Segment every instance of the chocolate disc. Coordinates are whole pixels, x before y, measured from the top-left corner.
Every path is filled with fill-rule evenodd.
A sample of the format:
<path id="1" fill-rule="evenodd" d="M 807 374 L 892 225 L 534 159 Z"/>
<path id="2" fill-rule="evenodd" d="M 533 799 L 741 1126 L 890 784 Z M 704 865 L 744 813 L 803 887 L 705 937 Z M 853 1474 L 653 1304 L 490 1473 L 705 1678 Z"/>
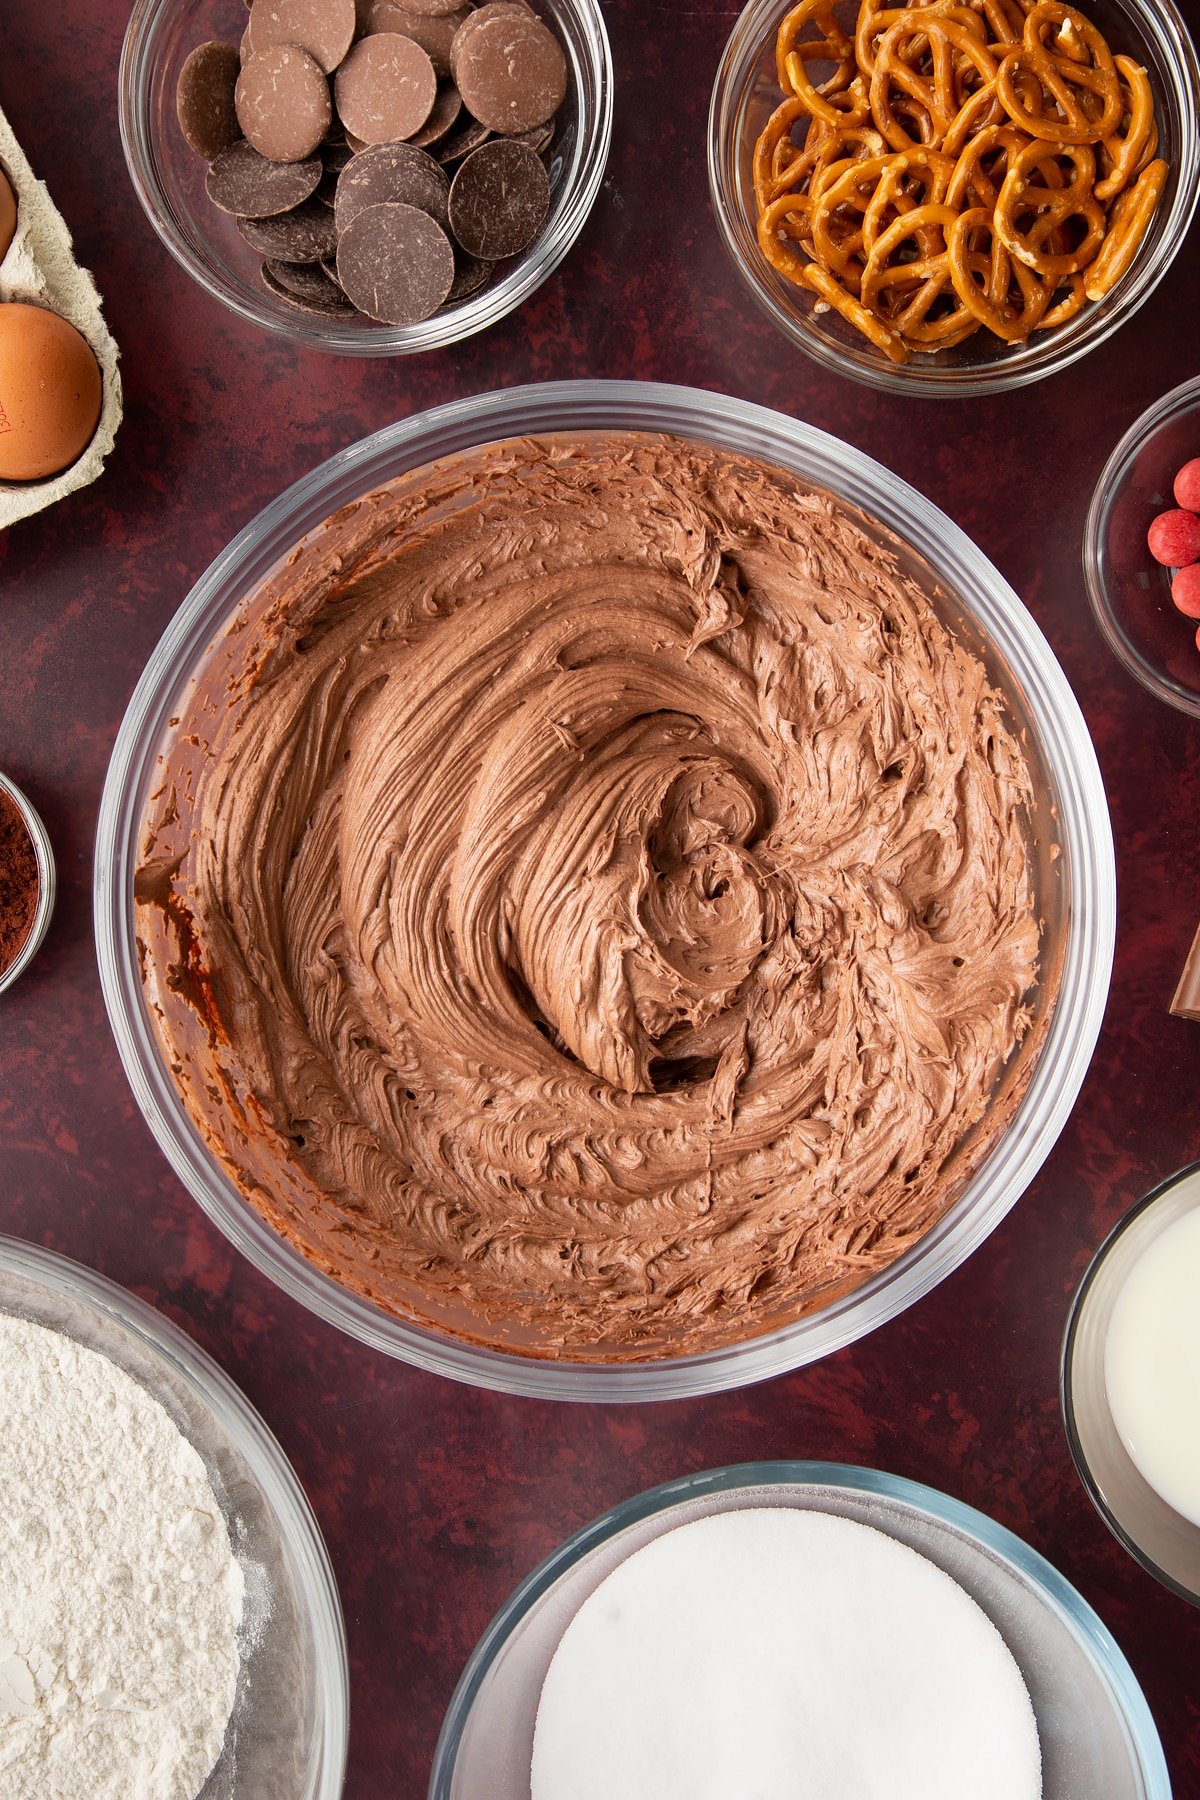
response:
<path id="1" fill-rule="evenodd" d="M 437 94 L 437 79 L 429 55 L 411 38 L 394 33 L 377 33 L 358 42 L 335 76 L 335 94 L 339 116 L 348 132 L 371 145 L 405 140 L 421 129 L 430 116 Z"/>
<path id="2" fill-rule="evenodd" d="M 477 8 L 468 15 L 472 28 L 477 28 L 493 17 L 517 17 L 528 18 L 537 16 L 525 0 L 486 0 L 485 4 Z M 453 74 L 455 60 L 467 38 L 463 38 L 457 33 L 451 48 L 451 73 Z M 469 21 L 463 20 L 464 26 Z"/>
<path id="3" fill-rule="evenodd" d="M 264 285 L 286 303 L 300 311 L 323 317 L 350 320 L 358 317 L 357 310 L 336 285 L 319 271 L 319 265 L 312 265 L 318 272 L 320 287 L 304 293 L 280 280 L 274 271 L 291 265 L 264 262 L 260 273 Z"/>
<path id="4" fill-rule="evenodd" d="M 306 263 L 300 264 L 268 259 L 263 264 L 263 276 L 270 275 L 275 284 L 295 296 L 327 304 L 331 301 L 343 310 L 350 309 L 350 304 L 336 282 L 329 276 L 322 263 Z"/>
<path id="5" fill-rule="evenodd" d="M 444 229 L 448 229 L 449 178 L 432 156 L 406 142 L 372 147 L 355 156 L 339 177 L 335 202 L 335 221 L 340 236 L 367 207 L 400 202 L 430 214 Z"/>
<path id="6" fill-rule="evenodd" d="M 458 29 L 471 14 L 470 8 L 463 7 L 439 16 L 417 14 L 406 10 L 395 0 L 375 0 L 370 15 L 370 33 L 390 32 L 411 37 L 429 56 L 440 79 L 450 74 L 450 49 Z"/>
<path id="7" fill-rule="evenodd" d="M 449 218 L 454 237 L 469 255 L 493 262 L 522 252 L 535 240 L 547 217 L 550 200 L 549 179 L 544 165 L 533 149 L 506 139 L 495 139 L 471 153 L 458 170 L 450 189 Z"/>
<path id="8" fill-rule="evenodd" d="M 479 24 L 469 19 L 456 38 L 453 63 L 456 85 L 472 115 L 496 131 L 517 134 L 542 124 L 552 117 L 566 97 L 567 63 L 559 41 L 535 16 L 492 16 Z"/>
<path id="9" fill-rule="evenodd" d="M 451 83 L 445 83 L 439 89 L 434 107 L 426 124 L 408 141 L 420 149 L 436 143 L 443 138 L 458 121 L 462 112 L 462 102 L 457 90 Z"/>
<path id="10" fill-rule="evenodd" d="M 435 221 L 419 209 L 403 204 L 386 204 L 370 207 L 358 214 L 338 241 L 337 271 L 340 284 L 355 306 L 372 318 L 394 325 L 413 325 L 431 316 L 444 303 L 455 277 L 454 252 L 447 235 Z"/>
<path id="11" fill-rule="evenodd" d="M 455 276 L 445 303 L 446 307 L 453 305 L 481 290 L 489 281 L 494 271 L 494 263 L 468 256 L 460 252 L 456 257 Z"/>
<path id="12" fill-rule="evenodd" d="M 274 163 L 263 157 L 242 139 L 220 153 L 211 164 L 206 177 L 206 188 L 210 201 L 221 210 L 239 217 L 265 218 L 288 212 L 299 205 L 314 193 L 322 177 L 323 162 L 317 155 L 297 163 Z"/>
<path id="13" fill-rule="evenodd" d="M 423 16 L 444 16 L 461 9 L 463 0 L 402 0 L 404 10 Z"/>
<path id="14" fill-rule="evenodd" d="M 309 54 L 327 75 L 336 69 L 349 51 L 357 26 L 354 0 L 253 0 L 247 32 L 252 54 L 284 43 L 297 46 Z"/>
<path id="15" fill-rule="evenodd" d="M 313 197 L 291 212 L 272 218 L 238 220 L 238 229 L 245 240 L 259 255 L 267 259 L 295 263 L 315 263 L 334 254 L 338 238 L 333 211 Z"/>
<path id="16" fill-rule="evenodd" d="M 487 127 L 468 117 L 456 130 L 433 146 L 431 153 L 439 163 L 448 164 L 463 158 L 488 140 L 492 134 Z"/>
<path id="17" fill-rule="evenodd" d="M 210 161 L 240 137 L 234 99 L 240 65 L 237 47 L 222 42 L 210 42 L 199 46 L 188 55 L 180 73 L 176 96 L 177 117 L 183 136 L 192 149 Z"/>
<path id="18" fill-rule="evenodd" d="M 242 69 L 236 85 L 235 102 L 238 120 L 246 138 L 256 150 L 272 161 L 287 163 L 302 161 L 314 151 L 330 126 L 332 115 L 327 78 L 317 63 L 304 51 L 292 45 L 280 45 L 251 55 Z"/>

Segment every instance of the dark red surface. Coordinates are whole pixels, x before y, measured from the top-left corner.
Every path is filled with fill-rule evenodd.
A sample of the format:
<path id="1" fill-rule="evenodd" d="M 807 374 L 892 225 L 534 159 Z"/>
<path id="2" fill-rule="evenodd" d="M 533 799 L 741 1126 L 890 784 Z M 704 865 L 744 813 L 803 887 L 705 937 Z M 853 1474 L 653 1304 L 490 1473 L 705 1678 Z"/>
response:
<path id="1" fill-rule="evenodd" d="M 1146 404 L 1199 369 L 1200 232 L 1194 231 L 1157 295 L 1118 336 L 1065 374 L 1010 396 L 963 403 L 889 398 L 821 373 L 761 321 L 718 244 L 706 194 L 704 124 L 712 75 L 738 8 L 726 1 L 606 0 L 618 81 L 610 171 L 592 219 L 569 261 L 520 314 L 455 351 L 366 365 L 294 351 L 231 319 L 178 271 L 145 222 L 124 172 L 114 105 L 122 0 L 5 0 L 0 13 L 0 101 L 98 278 L 123 359 L 127 414 L 109 470 L 94 487 L 0 537 L 0 765 L 32 794 L 56 842 L 62 899 L 36 966 L 0 1003 L 0 1228 L 70 1253 L 154 1302 L 224 1364 L 273 1426 L 307 1488 L 328 1542 L 345 1606 L 352 1668 L 352 1800 L 420 1800 L 443 1710 L 472 1644 L 516 1581 L 568 1533 L 607 1506 L 663 1479 L 729 1461 L 801 1456 L 870 1464 L 935 1485 L 991 1514 L 1046 1554 L 1099 1610 L 1145 1685 L 1181 1800 L 1200 1796 L 1200 1613 L 1164 1592 L 1119 1549 L 1092 1510 L 1070 1464 L 1057 1404 L 1057 1354 L 1070 1294 L 1101 1235 L 1145 1188 L 1200 1153 L 1200 1026 L 1169 1018 L 1167 1006 L 1200 912 L 1200 727 L 1145 695 L 1112 661 L 1087 611 L 1078 553 L 1086 504 L 1110 447 Z M 91 844 L 104 771 L 122 711 L 148 653 L 190 585 L 229 537 L 288 482 L 360 435 L 426 405 L 500 385 L 566 376 L 655 377 L 728 391 L 790 411 L 859 445 L 924 490 L 971 534 L 1025 598 L 1060 657 L 1095 733 L 1118 845 L 1120 910 L 1116 969 L 1107 1023 L 1078 1107 L 1042 1174 L 1004 1226 L 940 1290 L 861 1344 L 809 1370 L 727 1397 L 641 1409 L 574 1408 L 502 1399 L 423 1375 L 356 1345 L 282 1296 L 226 1245 L 168 1170 L 126 1089 L 101 1002 L 90 925 Z"/>

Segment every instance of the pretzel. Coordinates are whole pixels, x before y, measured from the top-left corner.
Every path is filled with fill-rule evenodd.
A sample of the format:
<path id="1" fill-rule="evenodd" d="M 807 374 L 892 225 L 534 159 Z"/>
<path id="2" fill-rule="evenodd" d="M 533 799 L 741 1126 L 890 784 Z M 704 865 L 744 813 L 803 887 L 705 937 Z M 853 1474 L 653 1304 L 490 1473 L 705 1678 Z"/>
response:
<path id="1" fill-rule="evenodd" d="M 752 160 L 759 246 L 776 273 L 834 310 L 893 362 L 951 347 L 982 329 L 1013 345 L 1065 324 L 1087 304 L 1105 297 L 1130 269 L 1164 189 L 1168 166 L 1158 158 L 1152 87 L 1145 70 L 1125 54 L 1114 56 L 1095 24 L 1065 0 L 860 0 L 852 39 L 833 11 L 835 0 L 801 0 L 783 17 L 776 40 L 776 69 L 784 96 L 759 135 Z"/>

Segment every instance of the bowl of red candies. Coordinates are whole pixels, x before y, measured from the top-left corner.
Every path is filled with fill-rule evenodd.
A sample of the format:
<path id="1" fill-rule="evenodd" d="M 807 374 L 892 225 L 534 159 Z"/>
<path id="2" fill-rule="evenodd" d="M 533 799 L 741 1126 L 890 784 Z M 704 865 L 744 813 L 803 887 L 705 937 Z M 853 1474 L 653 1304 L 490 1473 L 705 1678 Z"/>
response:
<path id="1" fill-rule="evenodd" d="M 1089 510 L 1084 535 L 1084 570 L 1092 609 L 1110 648 L 1140 682 L 1165 702 L 1200 718 L 1200 377 L 1166 394 L 1137 420 L 1115 448 L 1099 479 Z"/>

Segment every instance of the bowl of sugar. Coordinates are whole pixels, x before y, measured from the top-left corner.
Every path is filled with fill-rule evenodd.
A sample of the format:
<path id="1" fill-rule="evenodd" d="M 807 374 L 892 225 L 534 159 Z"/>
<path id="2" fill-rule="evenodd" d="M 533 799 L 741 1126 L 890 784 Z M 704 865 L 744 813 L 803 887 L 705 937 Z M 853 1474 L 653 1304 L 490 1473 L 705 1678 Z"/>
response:
<path id="1" fill-rule="evenodd" d="M 526 1579 L 492 1621 L 466 1667 L 442 1725 L 428 1800 L 720 1800 L 751 1793 L 759 1800 L 885 1792 L 897 1800 L 1170 1800 L 1170 1782 L 1152 1719 L 1124 1656 L 1096 1615 L 1045 1559 L 993 1521 L 935 1490 L 879 1472 L 826 1463 L 774 1462 L 719 1469 L 670 1482 L 613 1509 L 575 1534 Z"/>
<path id="2" fill-rule="evenodd" d="M 1079 1473 L 1093 1503 L 1118 1540 L 1156 1578 L 1181 1597 L 1200 1606 L 1200 1306 L 1200 1165 L 1199 1161 L 1164 1180 L 1124 1215 L 1094 1256 L 1075 1295 L 1065 1335 L 1061 1371 L 1061 1398 L 1068 1441 Z"/>

